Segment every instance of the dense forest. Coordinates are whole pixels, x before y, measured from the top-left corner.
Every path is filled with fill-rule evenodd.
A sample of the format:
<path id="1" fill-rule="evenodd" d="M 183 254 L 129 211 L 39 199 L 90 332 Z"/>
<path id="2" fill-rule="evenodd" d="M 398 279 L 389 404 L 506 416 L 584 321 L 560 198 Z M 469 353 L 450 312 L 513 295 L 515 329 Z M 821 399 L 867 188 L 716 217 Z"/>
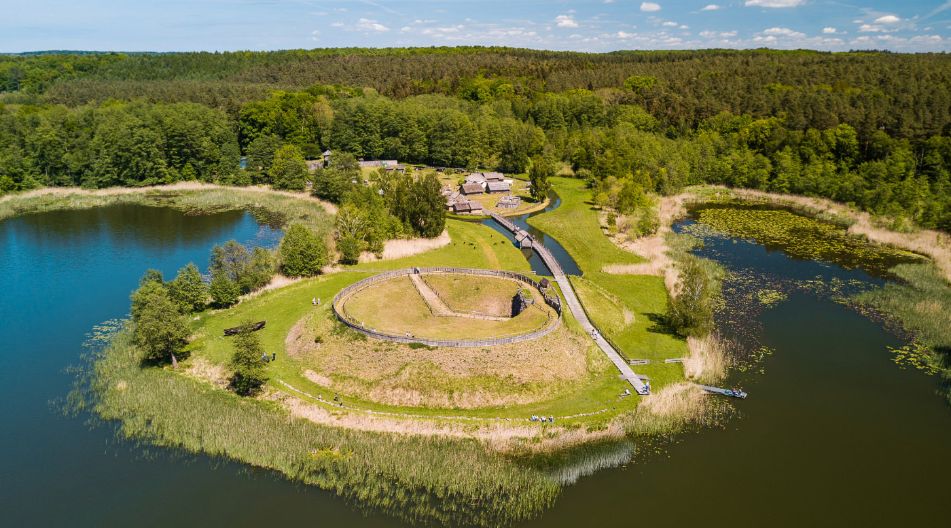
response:
<path id="1" fill-rule="evenodd" d="M 441 166 L 523 172 L 540 163 L 562 167 L 608 191 L 605 198 L 618 206 L 619 196 L 640 189 L 669 194 L 688 184 L 707 182 L 832 198 L 902 221 L 951 231 L 951 56 L 944 54 L 842 53 L 709 50 L 591 54 L 473 47 L 469 48 L 355 49 L 270 52 L 152 54 L 47 54 L 0 57 L 0 192 L 46 185 L 139 185 L 189 179 L 237 183 L 274 183 L 298 157 L 315 158 L 325 149 L 348 152 L 359 158 L 389 158 Z M 247 171 L 237 167 L 242 154 L 249 159 Z M 270 170 L 277 156 L 281 170 Z"/>

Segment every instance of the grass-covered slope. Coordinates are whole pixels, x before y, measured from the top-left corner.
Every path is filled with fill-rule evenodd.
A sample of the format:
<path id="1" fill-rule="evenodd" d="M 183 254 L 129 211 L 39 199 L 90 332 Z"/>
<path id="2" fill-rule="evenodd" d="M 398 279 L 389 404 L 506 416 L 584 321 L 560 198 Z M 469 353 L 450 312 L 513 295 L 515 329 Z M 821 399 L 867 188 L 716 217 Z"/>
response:
<path id="1" fill-rule="evenodd" d="M 601 230 L 597 212 L 591 204 L 591 193 L 582 179 L 556 178 L 551 181 L 562 202 L 559 208 L 528 220 L 532 225 L 554 236 L 571 255 L 583 272 L 583 277 L 570 278 L 590 318 L 628 359 L 650 359 L 650 364 L 636 366 L 636 372 L 652 377 L 652 386 L 659 388 L 669 383 L 684 380 L 681 365 L 663 363 L 663 359 L 684 357 L 688 354 L 685 341 L 669 332 L 660 320 L 666 309 L 666 290 L 663 278 L 658 276 L 610 274 L 600 271 L 608 264 L 636 264 L 645 260 L 619 248 L 607 238 Z"/>

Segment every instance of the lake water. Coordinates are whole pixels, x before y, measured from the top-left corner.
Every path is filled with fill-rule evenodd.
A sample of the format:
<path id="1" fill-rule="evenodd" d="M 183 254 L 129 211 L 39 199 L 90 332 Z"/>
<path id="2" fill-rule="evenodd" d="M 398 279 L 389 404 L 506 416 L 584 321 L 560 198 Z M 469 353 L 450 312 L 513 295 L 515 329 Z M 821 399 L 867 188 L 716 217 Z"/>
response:
<path id="1" fill-rule="evenodd" d="M 528 526 L 667 526 L 701 522 L 706 526 L 946 526 L 945 483 L 951 471 L 951 410 L 937 393 L 937 382 L 924 374 L 895 366 L 886 347 L 900 342 L 871 321 L 800 284 L 820 274 L 824 281 L 877 280 L 859 271 L 846 271 L 832 265 L 798 261 L 748 242 L 714 238 L 699 252 L 743 273 L 738 275 L 790 293 L 787 300 L 769 309 L 725 316 L 722 322 L 726 336 L 770 346 L 773 353 L 729 381 L 748 390 L 750 398 L 737 403 L 738 415 L 723 428 L 687 435 L 658 454 L 642 454 L 625 467 L 601 471 L 566 488 L 554 507 Z M 87 424 L 87 417 L 66 417 L 59 410 L 72 380 L 65 367 L 79 363 L 85 334 L 97 323 L 126 314 L 129 294 L 146 268 L 157 267 L 169 277 L 190 260 L 205 268 L 210 246 L 231 239 L 268 246 L 280 236 L 241 212 L 191 218 L 169 209 L 126 206 L 25 216 L 0 222 L 0 335 L 4 336 L 0 357 L 0 524 L 11 526 L 207 526 L 211 525 L 260 526 L 275 522 L 327 526 L 400 526 L 394 519 L 362 510 L 328 492 L 291 483 L 272 472 L 117 440 L 112 426 Z M 743 287 L 730 295 L 743 296 Z"/>

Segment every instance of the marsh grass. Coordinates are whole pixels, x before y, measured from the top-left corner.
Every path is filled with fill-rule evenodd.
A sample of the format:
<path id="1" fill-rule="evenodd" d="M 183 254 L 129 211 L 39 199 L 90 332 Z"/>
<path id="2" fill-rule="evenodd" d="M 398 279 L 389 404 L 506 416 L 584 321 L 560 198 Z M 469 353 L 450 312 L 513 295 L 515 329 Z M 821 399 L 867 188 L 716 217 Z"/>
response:
<path id="1" fill-rule="evenodd" d="M 727 343 L 715 332 L 703 337 L 688 337 L 687 342 L 690 353 L 683 363 L 685 374 L 687 378 L 698 382 L 710 384 L 720 381 L 725 378 L 729 364 L 729 359 Z"/>
<path id="2" fill-rule="evenodd" d="M 936 267 L 930 264 L 904 264 L 894 267 L 891 271 L 900 281 L 888 282 L 882 287 L 860 293 L 851 299 L 861 307 L 872 309 L 911 335 L 915 341 L 905 353 L 896 353 L 896 362 L 911 364 L 928 372 L 941 372 L 945 379 L 951 381 L 951 287 Z M 951 402 L 951 385 L 947 389 L 947 396 Z"/>
<path id="3" fill-rule="evenodd" d="M 629 433 L 642 436 L 664 436 L 682 432 L 691 427 L 708 427 L 722 425 L 734 410 L 726 400 L 708 397 L 699 386 L 688 382 L 682 382 L 669 385 L 644 399 L 628 424 Z"/>
<path id="4" fill-rule="evenodd" d="M 91 190 L 75 188 L 54 188 L 9 195 L 0 198 L 0 220 L 23 214 L 39 213 L 59 210 L 84 209 L 114 205 L 138 205 L 174 208 L 193 215 L 238 210 L 246 210 L 252 213 L 258 221 L 276 227 L 282 227 L 291 222 L 300 222 L 322 233 L 329 234 L 332 223 L 333 206 L 315 199 L 305 194 L 276 191 L 261 187 L 231 187 L 193 182 L 185 182 L 177 184 L 152 187 Z"/>
<path id="5" fill-rule="evenodd" d="M 121 330 L 96 360 L 73 398 L 76 409 L 90 409 L 106 420 L 117 420 L 122 437 L 199 453 L 229 457 L 251 465 L 277 470 L 290 478 L 326 489 L 408 521 L 447 525 L 498 526 L 534 517 L 553 503 L 560 487 L 554 479 L 531 465 L 493 453 L 475 441 L 421 436 L 380 434 L 327 427 L 291 416 L 274 402 L 243 398 L 163 368 L 141 368 L 141 356 L 131 344 L 130 332 Z"/>

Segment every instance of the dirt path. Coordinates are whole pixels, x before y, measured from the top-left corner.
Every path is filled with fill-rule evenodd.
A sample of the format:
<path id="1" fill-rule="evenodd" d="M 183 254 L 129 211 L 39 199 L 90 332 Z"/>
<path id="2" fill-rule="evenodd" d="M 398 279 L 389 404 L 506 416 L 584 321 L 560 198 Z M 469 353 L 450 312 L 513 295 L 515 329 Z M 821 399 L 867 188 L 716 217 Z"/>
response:
<path id="1" fill-rule="evenodd" d="M 456 317 L 495 321 L 505 321 L 509 318 L 471 313 L 461 313 L 453 311 L 423 279 L 419 274 L 414 273 L 409 275 L 416 289 L 435 315 L 441 317 Z"/>

